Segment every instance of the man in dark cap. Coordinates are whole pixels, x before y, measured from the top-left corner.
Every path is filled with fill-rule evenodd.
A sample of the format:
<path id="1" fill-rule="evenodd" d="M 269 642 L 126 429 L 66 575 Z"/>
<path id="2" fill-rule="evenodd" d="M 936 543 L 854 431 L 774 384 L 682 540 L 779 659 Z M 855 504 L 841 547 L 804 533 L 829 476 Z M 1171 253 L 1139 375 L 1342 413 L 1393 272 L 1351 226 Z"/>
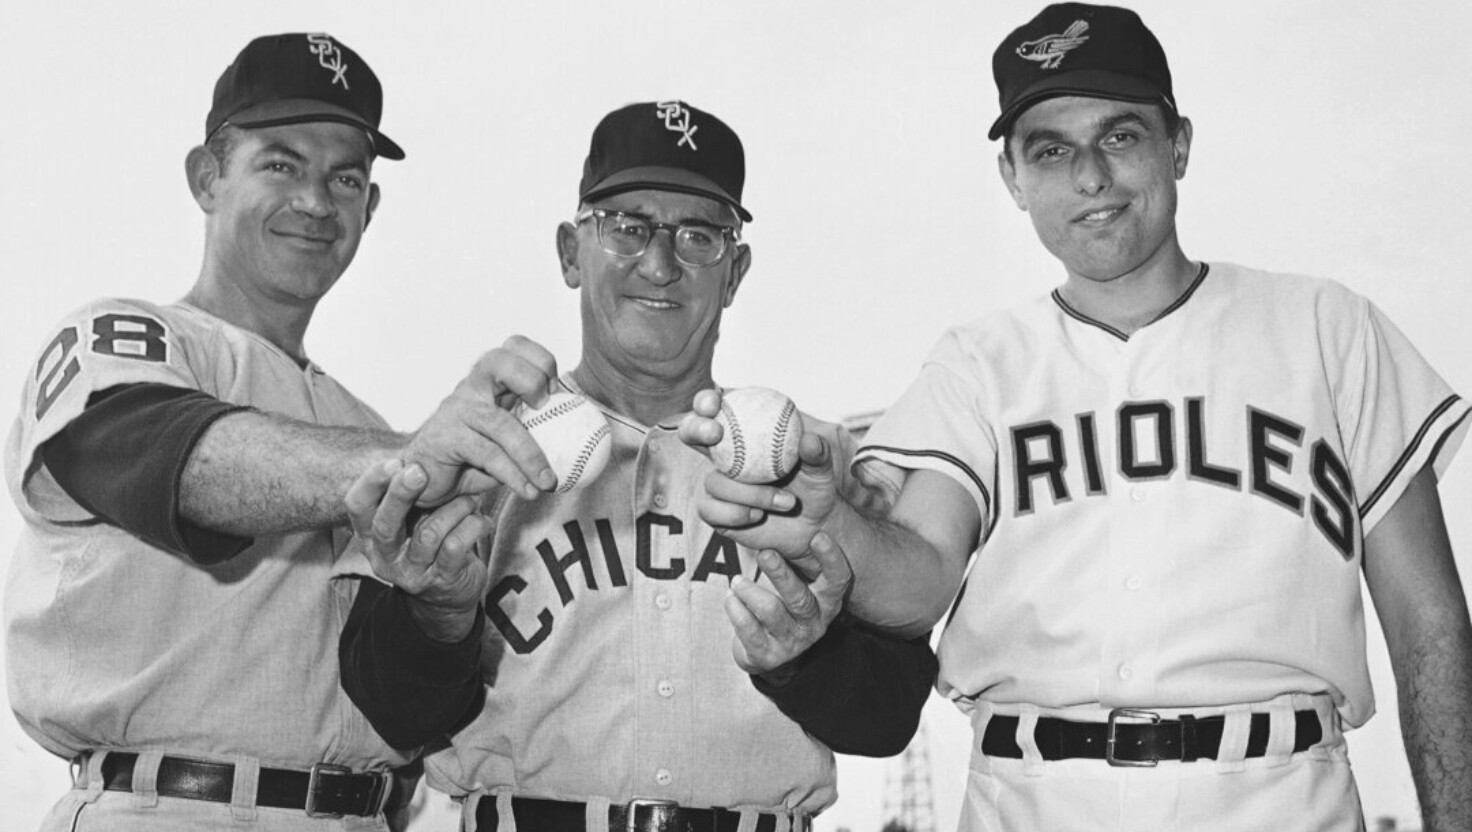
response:
<path id="1" fill-rule="evenodd" d="M 908 392 L 872 427 L 856 457 L 856 474 L 882 494 L 890 510 L 877 517 L 836 498 L 827 469 L 806 470 L 784 491 L 710 476 L 701 517 L 746 544 L 800 554 L 819 530 L 844 546 L 855 571 L 853 613 L 903 635 L 937 624 L 959 589 L 939 650 L 939 689 L 970 714 L 976 731 L 962 829 L 1357 830 L 1364 826 L 1343 734 L 1374 713 L 1365 655 L 1362 572 L 1384 627 L 1400 693 L 1404 735 L 1428 830 L 1472 828 L 1472 632 L 1435 485 L 1467 431 L 1470 412 L 1378 308 L 1336 283 L 1187 258 L 1176 235 L 1177 182 L 1186 174 L 1194 130 L 1178 110 L 1164 50 L 1135 12 L 1070 2 L 1051 6 L 1003 40 L 993 59 L 1002 110 L 989 135 L 1003 139 L 1001 178 L 1065 273 L 1061 286 L 1029 306 L 992 314 L 946 332 Z M 702 445 L 719 431 L 707 417 L 693 420 L 685 434 Z"/>
<path id="2" fill-rule="evenodd" d="M 376 158 L 402 159 L 404 152 L 379 129 L 383 93 L 363 58 L 327 34 L 289 34 L 252 40 L 219 78 L 202 143 L 186 156 L 187 183 L 205 216 L 204 263 L 188 296 L 172 305 L 108 298 L 87 304 L 61 323 L 35 363 L 5 455 L 9 484 L 25 521 L 5 596 L 11 703 L 22 725 L 45 748 L 74 762 L 76 786 L 54 807 L 43 828 L 129 830 L 240 828 L 268 830 L 380 829 L 400 789 L 393 772 L 412 758 L 381 739 L 340 690 L 334 654 L 349 598 L 327 580 L 344 535 L 343 491 L 374 460 L 405 459 L 425 476 L 427 505 L 501 481 L 531 494 L 553 482 L 532 438 L 497 403 L 518 392 L 540 401 L 544 389 L 524 384 L 549 357 L 518 341 L 488 355 L 417 433 L 401 436 L 308 359 L 302 341 L 317 304 L 349 266 L 380 197 L 371 175 Z M 461 497 L 436 516 L 453 526 L 470 504 Z"/>
<path id="3" fill-rule="evenodd" d="M 370 584 L 361 589 L 343 641 L 343 682 L 386 737 L 402 746 L 416 746 L 455 726 L 448 748 L 426 759 L 428 781 L 463 802 L 463 823 L 468 830 L 801 830 L 837 796 L 826 714 L 796 711 L 800 725 L 765 694 L 781 695 L 797 668 L 788 661 L 814 642 L 813 663 L 851 638 L 872 642 L 849 697 L 863 724 L 836 750 L 872 754 L 898 754 L 913 733 L 935 669 L 926 643 L 884 639 L 833 622 L 847 587 L 847 562 L 830 540 L 815 540 L 808 585 L 779 558 L 735 544 L 695 516 L 695 491 L 713 463 L 678 440 L 677 425 L 699 391 L 713 386 L 712 363 L 723 313 L 733 302 L 753 259 L 742 228 L 753 218 L 741 202 L 745 162 L 741 140 L 723 121 L 680 100 L 633 104 L 608 114 L 594 131 L 573 219 L 558 226 L 556 240 L 563 281 L 581 294 L 581 362 L 552 386 L 591 398 L 608 417 L 613 458 L 599 478 L 577 490 L 530 500 L 503 490 L 487 505 L 489 580 L 454 599 L 438 596 L 429 628 L 413 616 L 425 600 Z M 354 489 L 377 488 L 358 528 L 399 529 L 416 492 L 372 472 Z M 809 421 L 809 456 L 849 455 L 852 442 L 833 425 Z M 842 668 L 808 674 L 827 682 Z M 382 549 L 392 554 L 400 541 L 389 534 Z M 484 674 L 465 680 L 466 663 Z"/>

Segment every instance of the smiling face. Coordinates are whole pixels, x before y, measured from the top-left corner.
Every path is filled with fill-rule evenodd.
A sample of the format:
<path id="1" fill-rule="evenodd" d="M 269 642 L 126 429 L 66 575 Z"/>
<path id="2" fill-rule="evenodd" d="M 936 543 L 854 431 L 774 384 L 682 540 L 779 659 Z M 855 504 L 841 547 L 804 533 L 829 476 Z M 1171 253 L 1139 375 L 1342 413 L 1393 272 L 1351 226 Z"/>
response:
<path id="1" fill-rule="evenodd" d="M 642 256 L 627 257 L 609 253 L 600 245 L 594 220 L 565 224 L 559 228 L 558 245 L 565 283 L 580 290 L 584 360 L 631 382 L 652 380 L 677 384 L 708 378 L 722 312 L 732 301 L 751 260 L 745 244 L 730 245 L 721 260 L 707 267 L 689 267 L 675 258 L 670 231 L 657 230 Z M 642 189 L 600 199 L 592 206 L 637 215 L 665 224 L 696 223 L 730 226 L 736 223 L 731 209 L 717 200 L 686 194 Z"/>
<path id="2" fill-rule="evenodd" d="M 1191 126 L 1185 119 L 1171 136 L 1159 106 L 1087 97 L 1057 97 L 1034 104 L 1018 117 L 1007 140 L 1009 150 L 998 159 L 1002 176 L 1018 207 L 1028 212 L 1041 242 L 1065 265 L 1070 277 L 1103 282 L 1139 272 L 1152 264 L 1179 256 L 1175 227 L 1177 180 L 1184 176 L 1189 155 Z"/>
<path id="3" fill-rule="evenodd" d="M 369 181 L 373 148 L 363 130 L 333 122 L 314 122 L 237 131 L 237 139 L 224 165 L 202 148 L 190 155 L 191 181 L 198 201 L 207 213 L 206 266 L 250 299 L 278 304 L 311 306 L 327 292 L 352 261 L 378 195 Z"/>

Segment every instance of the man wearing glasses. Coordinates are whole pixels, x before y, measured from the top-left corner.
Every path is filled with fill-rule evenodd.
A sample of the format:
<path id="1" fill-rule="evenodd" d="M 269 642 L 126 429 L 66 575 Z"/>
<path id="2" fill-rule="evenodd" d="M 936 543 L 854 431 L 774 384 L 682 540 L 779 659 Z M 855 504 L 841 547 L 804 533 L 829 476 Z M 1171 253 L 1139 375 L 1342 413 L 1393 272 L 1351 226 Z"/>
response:
<path id="1" fill-rule="evenodd" d="M 391 743 L 409 748 L 460 722 L 450 747 L 427 758 L 429 782 L 463 801 L 466 829 L 576 830 L 583 829 L 799 830 L 836 798 L 834 764 L 823 714 L 787 716 L 769 696 L 799 690 L 807 679 L 855 678 L 856 713 L 872 706 L 864 728 L 835 749 L 852 753 L 897 754 L 912 733 L 935 666 L 925 642 L 890 641 L 829 623 L 841 605 L 849 574 L 842 552 L 822 538 L 813 547 L 823 571 L 805 586 L 780 559 L 738 545 L 697 518 L 694 496 L 712 463 L 680 441 L 676 428 L 699 390 L 713 387 L 712 362 L 721 320 L 751 266 L 751 249 L 742 241 L 744 152 L 737 134 L 709 113 L 675 101 L 629 105 L 606 116 L 594 131 L 574 218 L 556 230 L 564 283 L 580 292 L 583 345 L 579 366 L 547 383 L 591 398 L 607 415 L 615 449 L 607 471 L 583 489 L 531 499 L 502 491 L 484 507 L 490 523 L 488 580 L 430 604 L 456 625 L 426 629 L 414 614 L 431 600 L 375 585 L 364 586 L 343 641 L 344 685 Z M 398 475 L 376 480 L 375 508 L 360 515 L 357 527 L 400 528 L 415 494 Z M 824 634 L 804 663 L 821 662 L 841 645 L 861 640 L 876 665 L 803 674 L 787 661 Z M 846 456 L 838 428 L 813 422 L 809 451 Z"/>

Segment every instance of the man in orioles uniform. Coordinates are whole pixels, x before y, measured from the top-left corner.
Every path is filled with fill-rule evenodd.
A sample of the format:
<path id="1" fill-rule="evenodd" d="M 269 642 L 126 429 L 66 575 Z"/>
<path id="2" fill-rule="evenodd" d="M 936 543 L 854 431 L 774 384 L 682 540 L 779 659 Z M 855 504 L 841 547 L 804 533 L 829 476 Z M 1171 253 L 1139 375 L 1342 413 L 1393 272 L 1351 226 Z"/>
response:
<path id="1" fill-rule="evenodd" d="M 993 58 L 1002 111 L 990 134 L 1006 142 L 998 161 L 1004 184 L 1066 273 L 1062 286 L 1027 307 L 991 314 L 945 333 L 907 393 L 873 426 L 857 456 L 857 473 L 887 497 L 887 516 L 860 513 L 834 495 L 827 471 L 804 472 L 790 486 L 806 507 L 797 517 L 775 514 L 752 526 L 750 510 L 771 508 L 779 490 L 710 477 L 701 515 L 744 543 L 796 550 L 819 528 L 843 544 L 856 572 L 852 611 L 903 634 L 930 627 L 960 590 L 939 646 L 939 689 L 971 715 L 975 738 L 962 830 L 1358 830 L 1364 828 L 1342 732 L 1372 716 L 1359 577 L 1364 574 L 1382 620 L 1399 687 L 1405 740 L 1428 829 L 1472 829 L 1472 635 L 1435 484 L 1467 431 L 1468 410 L 1376 306 L 1334 282 L 1187 258 L 1175 228 L 1176 182 L 1186 174 L 1193 128 L 1178 112 L 1164 50 L 1133 11 L 1081 4 L 1052 5 L 1004 39 Z M 710 439 L 710 421 L 696 419 L 687 431 L 692 440 Z"/>
<path id="2" fill-rule="evenodd" d="M 207 220 L 203 267 L 186 299 L 169 305 L 116 299 L 91 302 L 63 321 L 38 356 L 6 449 L 7 480 L 25 522 L 5 592 L 10 701 L 23 727 L 39 744 L 76 765 L 75 787 L 51 810 L 47 830 L 382 829 L 395 786 L 393 769 L 410 761 L 410 752 L 389 747 L 339 689 L 336 639 L 352 599 L 327 579 L 342 538 L 342 492 L 366 465 L 392 456 L 418 460 L 436 478 L 434 500 L 474 483 L 465 466 L 502 470 L 471 438 L 501 392 L 491 372 L 507 360 L 492 354 L 417 433 L 401 436 L 306 357 L 302 340 L 315 306 L 349 265 L 380 195 L 370 176 L 375 158 L 401 159 L 404 151 L 380 131 L 381 85 L 362 57 L 327 35 L 288 34 L 252 40 L 219 78 L 204 141 L 187 155 L 188 183 Z M 517 457 L 524 477 L 500 476 L 533 493 L 547 464 L 527 433 L 506 418 L 498 447 Z"/>
<path id="3" fill-rule="evenodd" d="M 822 713 L 787 711 L 766 695 L 786 691 L 792 670 L 745 658 L 732 662 L 733 603 L 759 605 L 754 582 L 767 569 L 754 552 L 715 532 L 695 515 L 693 497 L 712 462 L 680 441 L 676 426 L 697 392 L 712 385 L 712 361 L 723 311 L 733 302 L 753 257 L 742 240 L 744 152 L 736 133 L 718 118 L 680 101 L 631 104 L 604 117 L 593 133 L 575 217 L 556 232 L 563 280 L 581 295 L 583 335 L 581 363 L 549 384 L 587 396 L 603 409 L 612 434 L 612 459 L 600 477 L 580 489 L 530 500 L 502 490 L 489 502 L 488 591 L 462 598 L 475 621 L 445 638 L 442 661 L 381 586 L 365 583 L 344 634 L 343 683 L 386 737 L 411 746 L 459 723 L 446 749 L 426 758 L 428 782 L 463 802 L 466 830 L 540 832 L 647 830 L 778 832 L 801 829 L 836 798 L 834 762 Z M 844 638 L 872 640 L 862 683 L 850 689 L 864 722 L 838 750 L 877 754 L 898 754 L 913 732 L 934 671 L 927 644 L 878 638 L 835 623 L 814 652 L 824 654 Z M 848 457 L 840 427 L 810 422 L 810 450 Z M 467 660 L 482 670 L 467 682 L 455 668 Z M 842 555 L 819 540 L 813 547 L 830 556 Z M 485 705 L 463 713 L 476 693 Z"/>

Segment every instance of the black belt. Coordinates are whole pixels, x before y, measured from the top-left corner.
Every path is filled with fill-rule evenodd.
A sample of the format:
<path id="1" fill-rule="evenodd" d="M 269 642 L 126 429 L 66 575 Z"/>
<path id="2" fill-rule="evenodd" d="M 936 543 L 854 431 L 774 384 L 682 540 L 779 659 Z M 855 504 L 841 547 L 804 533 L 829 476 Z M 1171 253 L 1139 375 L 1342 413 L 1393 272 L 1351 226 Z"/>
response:
<path id="1" fill-rule="evenodd" d="M 721 808 L 688 808 L 669 801 L 645 799 L 635 799 L 626 804 L 609 805 L 608 832 L 736 832 L 741 816 L 739 812 Z M 575 832 L 585 829 L 585 803 L 518 797 L 512 797 L 512 809 L 518 831 L 523 832 Z M 487 795 L 478 804 L 476 814 L 477 828 L 483 832 L 494 832 L 500 819 L 495 795 Z M 760 813 L 755 828 L 756 832 L 775 832 L 777 817 L 769 813 Z"/>
<path id="2" fill-rule="evenodd" d="M 370 816 L 378 814 L 383 807 L 385 791 L 392 788 L 393 777 L 389 774 L 356 774 L 346 767 L 317 763 L 309 772 L 260 767 L 255 806 L 302 810 L 313 817 Z M 166 756 L 159 763 L 155 789 L 160 796 L 224 803 L 232 802 L 235 765 Z M 100 766 L 105 790 L 131 792 L 133 775 L 138 756 L 134 753 L 108 752 Z"/>
<path id="3" fill-rule="evenodd" d="M 1103 759 L 1116 766 L 1153 766 L 1162 760 L 1190 762 L 1203 758 L 1217 758 L 1226 719 L 1220 715 L 1199 718 L 1187 715 L 1165 721 L 1153 712 L 1131 709 L 1110 710 L 1108 722 L 1078 722 L 1048 717 L 1039 717 L 1034 735 L 1039 752 L 1044 760 L 1079 758 Z M 1008 758 L 1022 758 L 1024 754 L 1015 739 L 1019 716 L 993 716 L 989 721 L 982 740 L 981 750 L 985 755 Z M 1296 711 L 1294 753 L 1306 750 L 1321 740 L 1324 732 L 1315 710 Z M 1270 715 L 1255 712 L 1251 717 L 1246 753 L 1247 758 L 1265 757 L 1270 735 Z"/>

